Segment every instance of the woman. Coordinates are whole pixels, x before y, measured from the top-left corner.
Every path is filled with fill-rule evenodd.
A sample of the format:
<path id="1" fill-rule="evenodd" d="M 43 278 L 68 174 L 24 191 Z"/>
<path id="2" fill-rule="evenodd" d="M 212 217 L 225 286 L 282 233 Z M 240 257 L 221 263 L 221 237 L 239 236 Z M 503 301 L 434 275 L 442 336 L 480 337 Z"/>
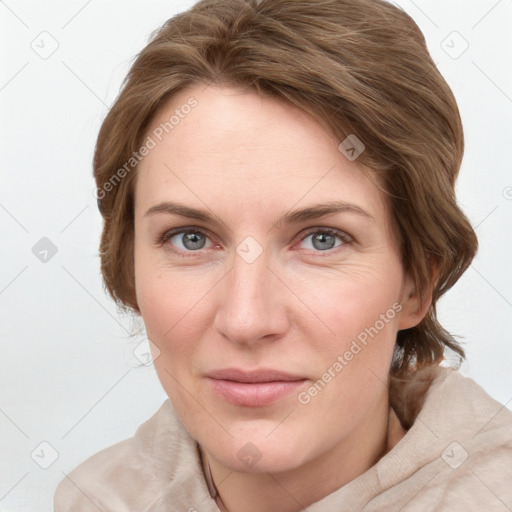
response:
<path id="1" fill-rule="evenodd" d="M 421 31 L 405 13 L 383 1 L 204 0 L 166 23 L 134 62 L 121 93 L 101 127 L 94 163 L 99 208 L 104 218 L 101 252 L 103 280 L 115 301 L 143 317 L 159 378 L 170 400 L 130 438 L 91 457 L 63 480 L 55 495 L 55 511 L 270 511 L 505 510 L 511 508 L 512 414 L 454 368 L 441 367 L 446 349 L 464 357 L 464 351 L 436 320 L 436 303 L 467 269 L 477 249 L 476 235 L 455 201 L 454 185 L 463 154 L 463 133 L 455 98 L 429 57 Z"/>

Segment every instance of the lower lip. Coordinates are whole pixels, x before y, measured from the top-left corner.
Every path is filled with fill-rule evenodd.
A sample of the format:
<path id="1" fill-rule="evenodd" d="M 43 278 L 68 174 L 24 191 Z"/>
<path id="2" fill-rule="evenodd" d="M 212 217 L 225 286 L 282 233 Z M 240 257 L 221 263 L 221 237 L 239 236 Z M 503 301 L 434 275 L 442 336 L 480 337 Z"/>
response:
<path id="1" fill-rule="evenodd" d="M 257 383 L 246 383 L 217 379 L 208 378 L 216 392 L 229 402 L 239 406 L 252 407 L 262 407 L 273 403 L 291 394 L 304 384 L 305 380 L 293 381 L 277 381 Z"/>

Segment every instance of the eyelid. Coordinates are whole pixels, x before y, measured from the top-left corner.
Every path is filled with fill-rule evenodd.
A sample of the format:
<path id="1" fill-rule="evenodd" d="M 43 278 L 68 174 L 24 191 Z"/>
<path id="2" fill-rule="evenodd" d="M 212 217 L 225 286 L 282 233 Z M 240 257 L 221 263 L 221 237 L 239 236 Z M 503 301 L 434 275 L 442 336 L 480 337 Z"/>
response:
<path id="1" fill-rule="evenodd" d="M 352 237 L 346 232 L 336 228 L 332 228 L 324 226 L 325 227 L 320 227 L 308 228 L 306 232 L 302 235 L 300 239 L 301 241 L 311 235 L 315 233 L 326 233 L 332 235 L 337 236 L 346 243 L 351 242 L 349 241 L 354 241 L 353 237 Z"/>
<path id="2" fill-rule="evenodd" d="M 161 233 L 157 235 L 157 242 L 162 242 L 162 243 L 179 234 L 190 233 L 199 233 L 211 238 L 210 234 L 206 229 L 193 226 L 184 226 L 182 227 L 165 230 Z"/>

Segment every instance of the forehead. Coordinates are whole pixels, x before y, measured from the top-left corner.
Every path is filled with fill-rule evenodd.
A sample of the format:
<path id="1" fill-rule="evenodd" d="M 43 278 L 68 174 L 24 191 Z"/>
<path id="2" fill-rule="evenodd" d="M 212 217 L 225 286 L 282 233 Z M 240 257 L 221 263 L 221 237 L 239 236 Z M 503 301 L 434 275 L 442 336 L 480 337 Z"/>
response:
<path id="1" fill-rule="evenodd" d="M 211 206 L 217 215 L 227 211 L 250 212 L 281 211 L 300 203 L 301 207 L 317 202 L 343 200 L 358 204 L 376 217 L 386 216 L 384 202 L 379 189 L 355 161 L 348 160 L 338 149 L 339 141 L 308 114 L 284 101 L 229 87 L 197 85 L 179 92 L 161 107 L 145 134 L 154 141 L 154 146 L 138 165 L 136 187 L 136 210 L 145 209 L 161 201 L 180 200 L 197 207 Z"/>

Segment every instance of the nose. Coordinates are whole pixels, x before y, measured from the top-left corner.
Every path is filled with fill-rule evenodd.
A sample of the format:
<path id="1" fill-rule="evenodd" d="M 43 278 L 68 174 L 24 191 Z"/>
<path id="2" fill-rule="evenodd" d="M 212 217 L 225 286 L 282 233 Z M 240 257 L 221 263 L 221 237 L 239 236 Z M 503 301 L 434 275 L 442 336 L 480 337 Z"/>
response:
<path id="1" fill-rule="evenodd" d="M 275 340 L 282 336 L 289 328 L 289 321 L 286 308 L 286 290 L 283 282 L 278 279 L 275 272 L 269 268 L 267 260 L 263 253 L 257 260 L 249 263 L 235 253 L 233 267 L 221 282 L 218 291 L 218 308 L 215 316 L 214 327 L 221 335 L 232 342 L 248 346 L 259 343 L 264 340 L 269 341 Z"/>

